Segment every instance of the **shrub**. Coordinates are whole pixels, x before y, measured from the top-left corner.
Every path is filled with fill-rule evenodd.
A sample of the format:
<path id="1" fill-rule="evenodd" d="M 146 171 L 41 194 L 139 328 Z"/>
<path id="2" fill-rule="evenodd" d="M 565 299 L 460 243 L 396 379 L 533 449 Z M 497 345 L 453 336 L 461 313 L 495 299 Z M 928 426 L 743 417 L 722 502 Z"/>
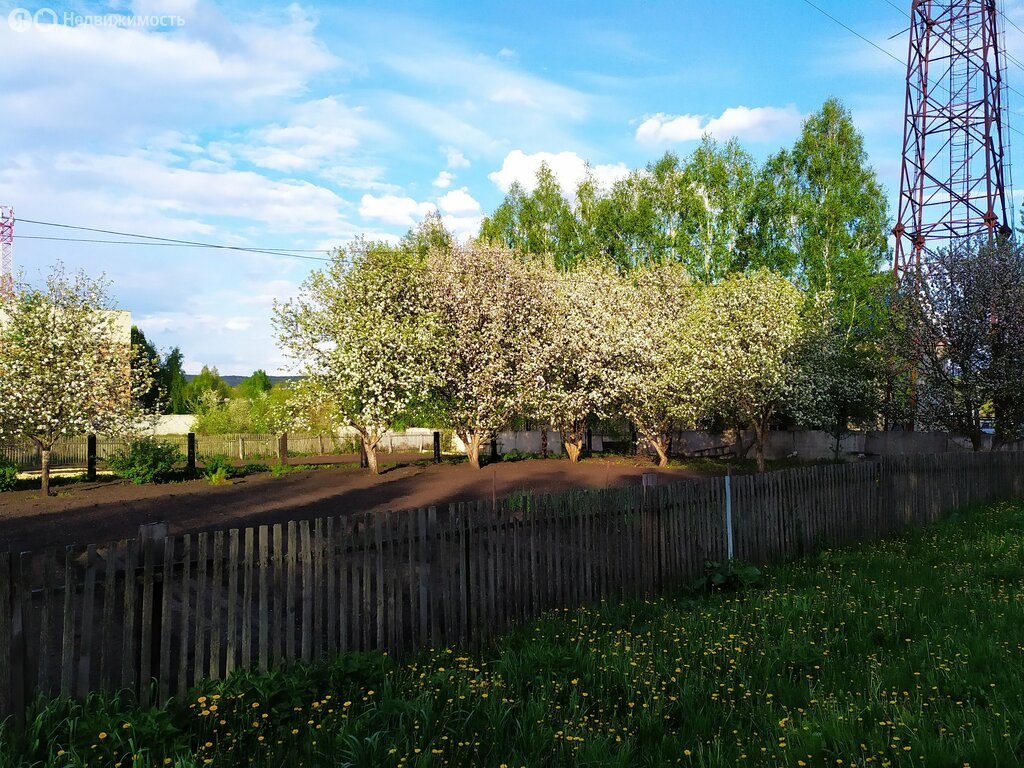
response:
<path id="1" fill-rule="evenodd" d="M 0 457 L 0 492 L 13 490 L 16 484 L 18 469 L 17 465 L 4 458 Z"/>
<path id="2" fill-rule="evenodd" d="M 208 482 L 212 485 L 224 485 L 229 484 L 232 476 L 230 471 L 225 466 L 219 466 L 213 471 L 207 470 L 205 476 Z"/>
<path id="3" fill-rule="evenodd" d="M 705 560 L 704 575 L 692 583 L 690 588 L 692 593 L 735 592 L 740 592 L 759 585 L 762 579 L 762 572 L 756 567 L 737 560 L 721 562 Z"/>
<path id="4" fill-rule="evenodd" d="M 204 476 L 208 479 L 215 475 L 222 475 L 225 479 L 234 476 L 234 468 L 230 458 L 224 454 L 215 454 L 203 458 L 204 472 Z"/>
<path id="5" fill-rule="evenodd" d="M 262 473 L 270 471 L 270 467 L 266 464 L 262 463 L 248 463 L 239 468 L 235 468 L 234 473 L 236 477 L 244 477 L 253 474 Z"/>
<path id="6" fill-rule="evenodd" d="M 110 467 L 119 475 L 137 484 L 167 482 L 175 476 L 175 466 L 186 458 L 175 445 L 158 441 L 150 437 L 134 440 L 126 450 L 109 458 Z"/>

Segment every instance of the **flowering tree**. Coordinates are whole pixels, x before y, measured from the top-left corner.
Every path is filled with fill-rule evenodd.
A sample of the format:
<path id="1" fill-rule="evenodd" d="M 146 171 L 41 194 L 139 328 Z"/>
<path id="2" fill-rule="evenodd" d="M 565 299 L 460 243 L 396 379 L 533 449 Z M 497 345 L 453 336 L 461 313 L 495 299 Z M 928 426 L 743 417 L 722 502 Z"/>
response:
<path id="1" fill-rule="evenodd" d="M 639 434 L 655 448 L 661 466 L 667 465 L 671 432 L 677 423 L 694 424 L 705 410 L 700 395 L 688 379 L 690 351 L 680 335 L 680 328 L 685 325 L 695 293 L 682 264 L 672 263 L 635 270 L 622 282 L 620 290 L 607 297 L 615 311 L 611 341 L 615 346 L 610 364 L 611 383 L 623 414 L 633 422 Z"/>
<path id="2" fill-rule="evenodd" d="M 299 297 L 275 308 L 274 322 L 278 340 L 286 353 L 301 364 L 305 382 L 296 394 L 295 405 L 309 398 L 329 403 L 331 412 L 356 429 L 364 440 L 370 471 L 378 473 L 376 447 L 395 421 L 425 399 L 433 381 L 432 371 L 436 337 L 427 313 L 421 278 L 423 264 L 413 251 L 384 244 L 358 241 L 345 250 L 336 252 L 327 268 L 310 274 Z M 309 427 L 299 415 L 298 426 Z"/>
<path id="3" fill-rule="evenodd" d="M 556 273 L 551 269 L 546 284 L 555 304 L 554 311 L 547 319 L 544 347 L 541 351 L 540 370 L 536 387 L 532 388 L 532 412 L 549 423 L 559 432 L 570 462 L 578 461 L 584 445 L 587 418 L 592 415 L 602 418 L 608 417 L 616 395 L 612 372 L 621 353 L 620 326 L 614 319 L 617 310 L 616 297 L 622 295 L 622 280 L 605 262 L 585 263 L 568 273 Z"/>
<path id="4" fill-rule="evenodd" d="M 40 450 L 43 494 L 49 495 L 50 453 L 55 441 L 91 433 L 121 435 L 136 432 L 147 413 L 139 401 L 152 386 L 152 370 L 138 355 L 133 357 L 127 328 L 121 329 L 103 280 L 92 280 L 82 273 L 68 276 L 60 265 L 48 276 L 45 288 L 18 285 L 12 297 L 0 306 L 0 439 L 29 440 Z"/>
<path id="5" fill-rule="evenodd" d="M 902 294 L 897 304 L 902 331 L 897 337 L 903 359 L 916 363 L 916 415 L 922 426 L 942 428 L 969 437 L 975 450 L 982 448 L 981 410 L 990 403 L 996 419 L 996 443 L 1010 442 L 1024 436 L 1024 401 L 1020 383 L 1024 375 L 1024 250 L 1009 239 L 987 243 L 963 241 L 940 253 L 929 265 L 918 289 Z"/>
<path id="6" fill-rule="evenodd" d="M 764 448 L 771 419 L 786 405 L 792 410 L 812 395 L 805 387 L 807 379 L 801 376 L 807 325 L 802 313 L 805 301 L 803 294 L 784 277 L 765 271 L 759 271 L 748 275 L 734 276 L 704 290 L 697 300 L 694 312 L 684 328 L 684 344 L 693 352 L 688 368 L 695 390 L 705 395 L 721 412 L 733 414 L 754 429 L 758 472 L 765 471 Z"/>
<path id="7" fill-rule="evenodd" d="M 449 251 L 433 251 L 424 276 L 431 310 L 436 323 L 441 353 L 430 363 L 437 369 L 438 379 L 433 402 L 439 413 L 465 444 L 470 465 L 480 468 L 480 448 L 528 406 L 531 392 L 536 388 L 541 368 L 541 351 L 554 308 L 544 270 L 536 263 L 522 261 L 504 247 L 475 243 L 453 246 Z"/>

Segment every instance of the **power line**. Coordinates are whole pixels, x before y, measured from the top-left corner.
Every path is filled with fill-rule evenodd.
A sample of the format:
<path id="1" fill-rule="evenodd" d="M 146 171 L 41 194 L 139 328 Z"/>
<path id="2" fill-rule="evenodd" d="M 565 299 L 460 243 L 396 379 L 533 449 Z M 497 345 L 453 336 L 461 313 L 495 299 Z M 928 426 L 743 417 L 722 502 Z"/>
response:
<path id="1" fill-rule="evenodd" d="M 816 10 L 863 41 L 867 43 L 891 58 L 901 65 L 906 64 L 901 59 L 852 28 L 814 3 L 809 0 L 802 1 Z"/>
<path id="2" fill-rule="evenodd" d="M 228 245 L 154 236 L 142 234 L 64 224 L 21 218 L 16 220 L 21 223 L 103 234 L 121 237 L 135 238 L 149 242 L 107 240 L 83 238 L 66 238 L 18 235 L 18 239 L 26 239 L 134 245 L 161 245 L 181 247 L 190 247 L 234 251 L 296 258 L 320 261 L 329 261 L 329 258 L 306 255 L 312 253 L 330 254 L 329 250 L 319 249 L 264 248 Z"/>

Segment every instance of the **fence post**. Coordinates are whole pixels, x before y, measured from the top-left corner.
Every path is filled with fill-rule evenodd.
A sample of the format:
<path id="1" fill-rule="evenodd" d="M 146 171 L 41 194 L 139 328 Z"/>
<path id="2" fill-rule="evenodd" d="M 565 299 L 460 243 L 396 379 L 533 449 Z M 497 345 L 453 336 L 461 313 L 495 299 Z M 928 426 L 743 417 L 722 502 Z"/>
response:
<path id="1" fill-rule="evenodd" d="M 87 437 L 87 481 L 95 481 L 97 476 L 97 439 L 95 434 L 89 434 Z"/>
<path id="2" fill-rule="evenodd" d="M 586 433 L 586 457 L 588 458 L 592 457 L 593 453 L 593 433 L 591 428 L 587 428 Z"/>
<path id="3" fill-rule="evenodd" d="M 497 437 L 496 436 L 492 438 L 490 448 L 490 458 L 492 462 L 497 462 L 499 458 Z"/>
<path id="4" fill-rule="evenodd" d="M 288 450 L 288 437 L 287 432 L 283 432 L 278 439 L 278 454 L 279 462 L 283 465 L 289 463 Z"/>
<path id="5" fill-rule="evenodd" d="M 187 436 L 187 468 L 190 473 L 194 473 L 196 469 L 196 436 L 194 432 L 189 432 Z"/>
<path id="6" fill-rule="evenodd" d="M 441 463 L 441 457 L 440 434 L 439 430 L 438 431 L 433 432 L 433 463 L 437 464 Z"/>
<path id="7" fill-rule="evenodd" d="M 731 481 L 731 464 L 727 462 L 727 473 L 725 477 L 725 518 L 727 542 L 727 553 L 729 562 L 733 561 L 734 549 L 734 538 L 733 533 L 732 510 Z"/>
<path id="8" fill-rule="evenodd" d="M 662 561 L 661 554 L 662 550 L 660 516 L 660 507 L 657 488 L 658 476 L 654 471 L 642 473 L 644 550 L 643 556 L 650 559 L 650 565 L 643 570 L 649 573 L 651 583 L 645 586 L 659 592 L 662 585 Z"/>
<path id="9" fill-rule="evenodd" d="M 244 437 L 240 436 L 238 445 L 239 447 L 239 458 L 242 462 L 245 460 Z"/>

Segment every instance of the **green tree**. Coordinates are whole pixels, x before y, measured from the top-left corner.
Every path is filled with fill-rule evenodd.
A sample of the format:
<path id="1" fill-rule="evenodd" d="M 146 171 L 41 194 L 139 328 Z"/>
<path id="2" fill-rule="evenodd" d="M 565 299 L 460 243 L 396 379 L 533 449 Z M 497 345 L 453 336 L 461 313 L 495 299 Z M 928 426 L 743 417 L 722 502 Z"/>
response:
<path id="1" fill-rule="evenodd" d="M 731 273 L 744 270 L 753 261 L 758 262 L 757 254 L 750 251 L 748 231 L 751 209 L 755 196 L 758 171 L 754 159 L 734 139 L 723 146 L 706 135 L 681 170 L 676 199 L 681 208 L 676 217 L 684 239 L 680 246 L 680 257 L 694 281 L 708 284 L 715 283 Z"/>
<path id="2" fill-rule="evenodd" d="M 789 239 L 796 263 L 792 276 L 812 295 L 827 290 L 834 298 L 837 316 L 851 333 L 881 333 L 878 308 L 871 303 L 879 296 L 878 283 L 891 278 L 882 268 L 888 257 L 888 214 L 886 196 L 866 155 L 861 134 L 856 129 L 849 111 L 837 100 L 831 99 L 805 122 L 801 135 L 791 151 L 779 153 L 768 165 L 779 178 L 777 189 L 782 204 L 776 215 L 789 220 Z"/>
<path id="3" fill-rule="evenodd" d="M 582 251 L 576 216 L 569 202 L 565 197 L 555 175 L 546 163 L 542 163 L 537 172 L 535 189 L 529 194 L 518 182 L 513 183 L 505 198 L 491 216 L 485 218 L 481 225 L 481 240 L 502 245 L 516 252 L 550 258 L 558 270 L 569 270 L 578 262 Z"/>
<path id="4" fill-rule="evenodd" d="M 431 251 L 446 251 L 450 249 L 454 241 L 452 235 L 444 225 L 439 213 L 435 210 L 427 214 L 415 228 L 410 229 L 401 241 L 401 248 L 416 257 L 419 262 L 425 260 Z"/>
<path id="5" fill-rule="evenodd" d="M 257 369 L 248 377 L 242 380 L 236 387 L 236 394 L 240 397 L 252 400 L 262 393 L 268 392 L 272 389 L 273 385 L 269 377 L 265 371 L 261 369 Z"/>
<path id="6" fill-rule="evenodd" d="M 183 354 L 179 347 L 175 346 L 164 356 L 155 376 L 166 398 L 165 412 L 172 414 L 185 414 L 192 413 L 190 409 L 188 381 L 184 372 L 183 363 Z"/>
<path id="7" fill-rule="evenodd" d="M 200 373 L 189 381 L 186 391 L 186 397 L 192 407 L 196 407 L 203 399 L 206 392 L 213 392 L 217 399 L 224 400 L 230 398 L 232 393 L 230 385 L 222 379 L 216 367 L 211 368 L 204 365 Z"/>
<path id="8" fill-rule="evenodd" d="M 143 331 L 133 324 L 131 328 L 131 344 L 133 353 L 132 368 L 153 372 L 150 388 L 141 396 L 140 401 L 146 408 L 155 412 L 163 411 L 165 394 L 163 389 L 160 375 L 161 358 L 156 348 L 146 337 Z"/>

